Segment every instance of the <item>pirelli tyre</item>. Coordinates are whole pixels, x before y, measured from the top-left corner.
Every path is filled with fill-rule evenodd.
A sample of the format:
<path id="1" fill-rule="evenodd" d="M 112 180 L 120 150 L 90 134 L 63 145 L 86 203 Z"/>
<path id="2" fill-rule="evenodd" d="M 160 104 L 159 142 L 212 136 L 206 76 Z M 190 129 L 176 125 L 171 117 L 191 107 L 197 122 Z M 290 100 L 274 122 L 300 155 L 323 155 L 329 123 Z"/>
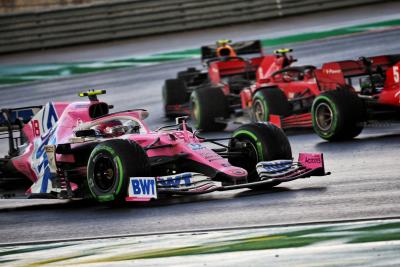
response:
<path id="1" fill-rule="evenodd" d="M 275 87 L 271 87 L 269 88 L 261 88 L 254 94 L 252 103 L 252 115 L 254 121 L 258 122 L 265 121 L 269 121 L 271 114 L 282 116 L 286 116 L 290 115 L 290 110 L 291 110 L 289 102 L 285 94 L 279 88 Z"/>
<path id="2" fill-rule="evenodd" d="M 162 98 L 166 117 L 172 118 L 176 116 L 182 115 L 184 114 L 180 114 L 174 113 L 169 111 L 168 106 L 181 105 L 187 103 L 189 99 L 188 98 L 188 94 L 187 89 L 183 80 L 181 79 L 169 79 L 167 80 L 166 80 L 162 88 Z"/>
<path id="3" fill-rule="evenodd" d="M 128 186 L 130 177 L 149 176 L 150 168 L 148 157 L 143 149 L 137 143 L 127 140 L 114 139 L 116 140 L 107 140 L 97 145 L 90 154 L 87 170 L 87 185 L 90 195 L 99 202 L 121 203 L 127 195 Z"/>
<path id="4" fill-rule="evenodd" d="M 292 159 L 292 153 L 290 144 L 285 134 L 281 129 L 270 123 L 264 122 L 246 124 L 240 127 L 233 132 L 231 140 L 229 144 L 229 151 L 236 152 L 242 152 L 242 155 L 238 156 L 233 156 L 229 158 L 229 162 L 233 165 L 246 169 L 248 173 L 248 182 L 254 182 L 259 180 L 259 179 L 256 169 L 256 164 L 261 161 L 268 161 L 282 159 Z"/>
<path id="5" fill-rule="evenodd" d="M 361 133 L 364 125 L 365 109 L 362 100 L 358 97 L 356 93 L 348 89 L 345 88 L 337 90 L 329 91 L 323 93 L 314 99 L 311 112 L 312 112 L 313 130 L 322 138 L 329 141 L 336 141 L 352 139 Z"/>
<path id="6" fill-rule="evenodd" d="M 200 88 L 192 92 L 190 99 L 190 103 L 191 117 L 193 125 L 196 129 L 200 129 L 206 131 L 217 131 L 224 130 L 227 124 L 225 122 L 221 121 L 229 116 L 229 108 L 227 98 L 219 87 L 206 87 L 204 88 Z"/>

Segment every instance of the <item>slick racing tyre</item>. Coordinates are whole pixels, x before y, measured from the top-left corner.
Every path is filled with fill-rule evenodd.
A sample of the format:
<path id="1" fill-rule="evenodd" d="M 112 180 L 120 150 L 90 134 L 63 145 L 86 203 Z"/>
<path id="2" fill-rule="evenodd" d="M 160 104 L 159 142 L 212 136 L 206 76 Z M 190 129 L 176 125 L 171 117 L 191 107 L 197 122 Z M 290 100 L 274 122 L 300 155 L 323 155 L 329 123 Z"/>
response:
<path id="1" fill-rule="evenodd" d="M 176 105 L 180 105 L 184 104 L 188 102 L 188 94 L 187 89 L 183 80 L 179 79 L 169 79 L 165 81 L 165 82 L 162 89 L 162 96 L 165 113 L 166 116 L 171 119 L 175 117 L 175 116 L 179 116 L 181 114 L 172 113 L 169 111 L 167 107 L 170 106 Z"/>
<path id="2" fill-rule="evenodd" d="M 128 192 L 129 177 L 149 176 L 150 167 L 148 158 L 144 150 L 136 143 L 126 140 L 115 139 L 105 141 L 97 145 L 90 154 L 87 170 L 87 186 L 92 197 L 99 202 L 103 202 L 122 203 Z"/>
<path id="3" fill-rule="evenodd" d="M 290 113 L 290 105 L 288 100 L 285 94 L 279 88 L 275 87 L 265 88 L 260 89 L 254 94 L 253 99 L 252 110 L 253 120 L 257 122 L 266 121 L 270 121 L 270 114 L 278 115 L 283 116 L 288 116 Z"/>
<path id="4" fill-rule="evenodd" d="M 357 95 L 357 94 L 347 89 L 343 88 L 337 90 L 325 92 L 315 98 L 312 107 L 312 119 L 314 131 L 322 138 L 329 141 L 335 141 L 351 139 L 360 134 L 363 128 L 363 122 L 365 114 L 364 106 L 362 100 Z"/>
<path id="5" fill-rule="evenodd" d="M 248 182 L 254 182 L 259 180 L 259 179 L 256 169 L 256 164 L 261 161 L 268 161 L 282 159 L 292 159 L 291 146 L 284 132 L 279 128 L 272 124 L 264 122 L 257 123 L 245 124 L 233 132 L 232 139 L 229 144 L 229 151 L 236 152 L 243 152 L 242 156 L 236 156 L 229 158 L 229 162 L 233 165 L 246 169 L 248 173 Z"/>
<path id="6" fill-rule="evenodd" d="M 229 115 L 227 98 L 219 87 L 207 87 L 205 88 L 200 88 L 192 92 L 190 99 L 190 103 L 191 117 L 193 125 L 196 129 L 200 129 L 206 131 L 217 131 L 224 130 L 227 124 L 225 122 L 217 121 L 217 119 L 223 119 L 228 117 Z"/>

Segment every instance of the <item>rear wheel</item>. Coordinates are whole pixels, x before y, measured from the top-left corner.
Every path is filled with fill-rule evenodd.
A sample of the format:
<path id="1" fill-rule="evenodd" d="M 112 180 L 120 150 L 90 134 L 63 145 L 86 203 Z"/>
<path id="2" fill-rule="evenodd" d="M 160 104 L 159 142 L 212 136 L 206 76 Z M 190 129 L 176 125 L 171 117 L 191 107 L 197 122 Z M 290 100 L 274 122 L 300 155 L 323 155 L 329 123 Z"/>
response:
<path id="1" fill-rule="evenodd" d="M 179 114 L 179 112 L 171 112 L 168 108 L 168 106 L 180 105 L 184 104 L 188 102 L 188 94 L 187 89 L 183 80 L 179 79 L 169 79 L 167 80 L 166 80 L 162 89 L 162 95 L 163 103 L 165 111 L 165 115 L 170 118 L 181 115 L 186 115 L 184 114 Z"/>
<path id="2" fill-rule="evenodd" d="M 269 121 L 271 114 L 282 116 L 288 116 L 290 112 L 290 105 L 285 94 L 278 88 L 273 87 L 271 88 L 263 88 L 258 90 L 255 94 L 253 98 L 252 111 L 254 121 L 260 122 L 263 121 Z"/>
<path id="3" fill-rule="evenodd" d="M 232 136 L 233 138 L 229 144 L 230 151 L 241 151 L 245 153 L 239 157 L 233 157 L 229 159 L 230 163 L 236 166 L 246 169 L 248 173 L 248 181 L 251 182 L 258 181 L 259 179 L 256 169 L 256 164 L 261 161 L 268 161 L 280 159 L 292 159 L 291 146 L 284 132 L 279 128 L 272 124 L 263 122 L 264 123 L 253 123 L 244 125 L 235 130 Z"/>
<path id="4" fill-rule="evenodd" d="M 363 103 L 356 93 L 346 89 L 337 89 L 339 90 L 325 92 L 318 96 L 314 101 L 312 107 L 312 118 L 314 131 L 322 138 L 326 140 L 332 141 L 352 139 L 353 138 L 360 134 L 363 128 L 363 120 L 365 112 Z"/>
<path id="5" fill-rule="evenodd" d="M 87 170 L 87 185 L 90 193 L 93 198 L 100 202 L 111 202 L 118 203 L 122 202 L 127 195 L 128 184 L 130 177 L 149 176 L 150 172 L 150 167 L 147 155 L 143 149 L 136 143 L 126 140 L 115 139 L 106 141 L 99 144 L 94 148 L 89 158 Z"/>
<path id="6" fill-rule="evenodd" d="M 226 97 L 220 88 L 214 87 L 210 87 L 206 88 L 201 88 L 194 91 L 193 92 L 190 99 L 191 117 L 194 127 L 206 131 L 215 131 L 224 130 L 227 124 L 224 122 L 219 122 L 215 120 L 220 119 L 226 119 L 229 115 L 229 111 L 228 102 Z"/>

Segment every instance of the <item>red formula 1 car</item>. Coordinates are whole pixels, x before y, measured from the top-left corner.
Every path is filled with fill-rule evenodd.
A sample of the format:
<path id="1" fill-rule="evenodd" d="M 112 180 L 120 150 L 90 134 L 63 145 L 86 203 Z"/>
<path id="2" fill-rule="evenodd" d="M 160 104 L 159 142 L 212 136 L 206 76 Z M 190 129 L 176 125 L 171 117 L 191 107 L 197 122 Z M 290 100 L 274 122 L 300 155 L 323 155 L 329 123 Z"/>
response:
<path id="1" fill-rule="evenodd" d="M 293 58 L 286 54 L 292 50 L 285 49 L 277 51 L 276 56 L 265 56 L 257 72 L 257 83 L 241 91 L 242 109 L 251 109 L 255 121 L 270 121 L 282 128 L 301 127 L 312 127 L 319 136 L 327 140 L 341 140 L 355 137 L 362 131 L 364 124 L 375 121 L 400 120 L 400 80 L 399 75 L 400 55 L 386 55 L 367 58 L 363 57 L 358 60 L 350 60 L 325 63 L 320 69 L 313 66 L 292 66 Z"/>
<path id="2" fill-rule="evenodd" d="M 236 55 L 232 56 L 233 52 L 225 47 L 218 47 L 214 45 L 206 46 L 202 46 L 202 62 L 206 69 L 202 71 L 192 68 L 179 72 L 176 79 L 172 79 L 166 80 L 163 89 L 163 98 L 165 113 L 167 117 L 172 117 L 190 114 L 195 128 L 206 130 L 223 130 L 226 126 L 226 120 L 232 113 L 241 112 L 241 106 L 240 93 L 242 89 L 249 86 L 255 82 L 256 78 L 256 71 L 263 58 L 261 45 L 260 41 L 236 42 L 230 46 Z"/>
<path id="3" fill-rule="evenodd" d="M 154 131 L 150 130 L 142 120 L 149 114 L 144 110 L 128 110 L 109 114 L 109 104 L 97 100 L 97 94 L 105 93 L 101 91 L 90 91 L 80 95 L 89 97 L 89 101 L 66 103 L 49 103 L 42 107 L 32 107 L 13 109 L 2 109 L 0 124 L 10 144 L 9 154 L 0 160 L 0 182 L 13 177 L 23 176 L 31 180 L 33 184 L 26 193 L 32 197 L 49 197 L 72 198 L 90 197 L 102 202 L 139 201 L 147 201 L 163 194 L 197 194 L 215 191 L 248 187 L 271 186 L 284 182 L 313 175 L 320 176 L 325 174 L 322 154 L 301 153 L 297 162 L 293 162 L 290 145 L 282 130 L 271 124 L 265 123 L 254 123 L 241 126 L 230 138 L 210 139 L 202 138 L 195 132 L 191 132 L 183 120 L 176 124 L 164 126 Z M 213 144 L 214 148 L 204 146 L 207 142 Z M 230 141 L 227 145 L 219 142 L 222 140 Z"/>

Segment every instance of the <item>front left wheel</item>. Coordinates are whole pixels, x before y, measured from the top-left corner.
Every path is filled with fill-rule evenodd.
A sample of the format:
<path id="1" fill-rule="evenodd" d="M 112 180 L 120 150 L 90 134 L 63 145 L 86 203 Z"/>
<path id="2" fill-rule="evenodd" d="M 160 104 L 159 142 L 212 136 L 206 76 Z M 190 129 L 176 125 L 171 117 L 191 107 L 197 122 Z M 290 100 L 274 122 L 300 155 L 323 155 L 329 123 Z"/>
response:
<path id="1" fill-rule="evenodd" d="M 289 102 L 286 96 L 280 88 L 274 87 L 268 88 L 261 88 L 254 94 L 252 102 L 252 114 L 253 120 L 257 122 L 268 121 L 270 120 L 270 115 L 277 115 L 285 117 L 289 115 L 291 110 Z"/>
<path id="2" fill-rule="evenodd" d="M 98 144 L 93 150 L 90 155 L 87 170 L 87 186 L 92 197 L 99 202 L 108 202 L 119 203 L 123 201 L 127 194 L 129 179 L 131 177 L 149 176 L 150 172 L 150 167 L 148 158 L 145 151 L 137 143 L 127 140 L 113 139 L 115 140 L 108 140 Z"/>
<path id="3" fill-rule="evenodd" d="M 229 158 L 229 161 L 232 165 L 246 169 L 248 173 L 248 182 L 252 182 L 259 181 L 259 177 L 256 168 L 257 163 L 261 161 L 268 161 L 282 159 L 292 159 L 292 153 L 290 144 L 285 134 L 281 129 L 270 123 L 252 123 L 250 124 L 246 124 L 235 130 L 232 136 L 233 138 L 229 144 L 229 151 L 243 152 L 241 156 L 237 156 Z"/>

